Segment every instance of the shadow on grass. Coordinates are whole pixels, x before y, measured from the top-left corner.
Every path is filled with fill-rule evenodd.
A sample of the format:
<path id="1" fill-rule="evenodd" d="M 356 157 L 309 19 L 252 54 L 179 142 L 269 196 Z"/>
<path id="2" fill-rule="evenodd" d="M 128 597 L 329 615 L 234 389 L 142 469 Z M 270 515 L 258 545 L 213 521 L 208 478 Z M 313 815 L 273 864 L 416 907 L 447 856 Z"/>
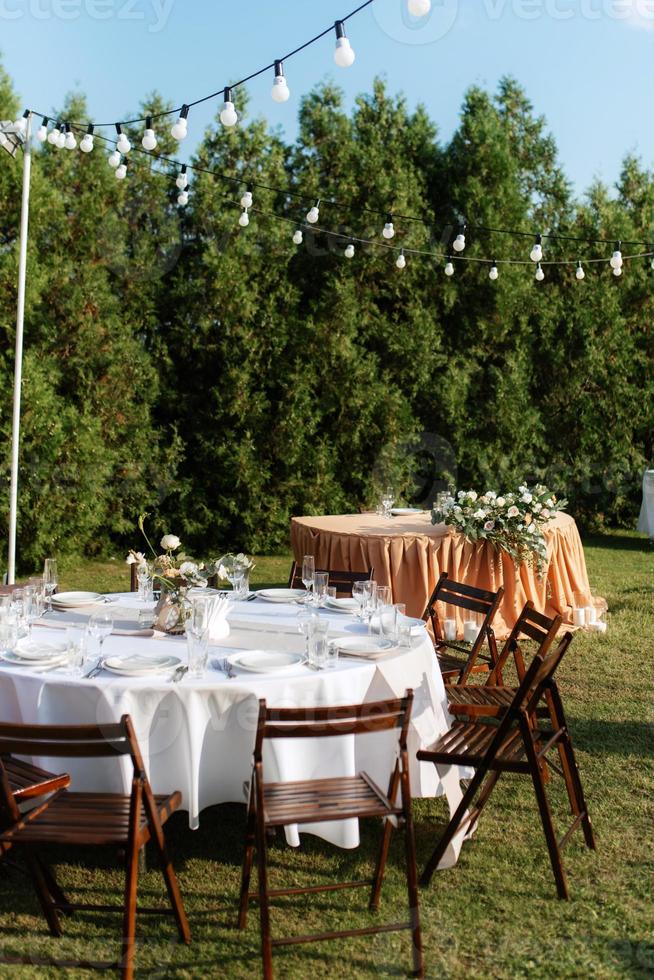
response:
<path id="1" fill-rule="evenodd" d="M 629 757 L 654 756 L 654 723 L 633 721 L 611 721 L 574 718 L 568 719 L 574 745 L 577 750 L 586 752 L 592 755 L 607 754 Z"/>
<path id="2" fill-rule="evenodd" d="M 620 958 L 626 976 L 633 977 L 652 977 L 654 973 L 654 944 L 651 939 L 612 938 L 607 940 L 608 947 Z"/>
<path id="3" fill-rule="evenodd" d="M 583 544 L 585 548 L 597 548 L 615 550 L 638 552 L 650 554 L 654 551 L 654 544 L 646 537 L 633 537 L 625 535 L 610 535 L 584 535 L 583 540 Z"/>

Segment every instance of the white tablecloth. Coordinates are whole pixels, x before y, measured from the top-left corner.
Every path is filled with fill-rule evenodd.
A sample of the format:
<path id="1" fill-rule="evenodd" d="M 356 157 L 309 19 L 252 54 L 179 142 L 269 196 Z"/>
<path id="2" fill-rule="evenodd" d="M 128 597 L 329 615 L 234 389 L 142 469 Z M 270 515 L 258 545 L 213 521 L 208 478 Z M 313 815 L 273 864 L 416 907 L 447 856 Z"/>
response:
<path id="1" fill-rule="evenodd" d="M 341 659 L 336 669 L 317 672 L 304 665 L 276 674 L 239 673 L 233 680 L 211 665 L 202 680 L 186 677 L 173 685 L 168 677 L 127 678 L 103 673 L 92 679 L 75 678 L 58 672 L 41 673 L 0 663 L 0 716 L 3 720 L 30 723 L 102 724 L 116 721 L 125 713 L 132 717 L 153 789 L 157 794 L 180 790 L 191 828 L 197 828 L 203 808 L 222 802 L 246 802 L 259 698 L 265 698 L 269 705 L 295 707 L 362 703 L 404 694 L 408 687 L 415 691 L 409 744 L 413 796 L 434 796 L 446 792 L 451 810 L 460 800 L 458 771 L 450 770 L 441 780 L 434 766 L 416 761 L 416 749 L 430 743 L 450 727 L 443 684 L 429 637 L 424 631 L 411 646 L 374 662 Z M 364 768 L 382 787 L 387 783 L 397 734 L 393 733 L 315 740 L 277 740 L 264 762 L 268 779 L 300 779 L 352 775 Z M 210 649 L 210 663 L 238 649 L 269 648 L 303 651 L 304 641 L 297 628 L 297 606 L 257 601 L 235 603 L 230 614 L 231 636 Z M 92 791 L 129 792 L 130 768 L 114 760 L 65 760 L 74 788 Z M 185 639 L 157 634 L 153 637 L 111 636 L 105 641 L 104 655 L 132 653 L 169 653 L 186 660 Z M 301 827 L 343 847 L 356 847 L 359 841 L 357 820 Z M 330 635 L 361 632 L 364 628 L 351 617 L 338 613 L 329 615 Z M 116 597 L 116 608 L 138 611 L 138 598 L 133 594 Z M 35 639 L 62 638 L 61 630 L 35 626 Z M 61 771 L 63 760 L 40 759 L 38 764 Z M 287 829 L 288 843 L 299 844 L 297 828 Z M 458 846 L 451 855 L 450 864 L 457 858 Z"/>

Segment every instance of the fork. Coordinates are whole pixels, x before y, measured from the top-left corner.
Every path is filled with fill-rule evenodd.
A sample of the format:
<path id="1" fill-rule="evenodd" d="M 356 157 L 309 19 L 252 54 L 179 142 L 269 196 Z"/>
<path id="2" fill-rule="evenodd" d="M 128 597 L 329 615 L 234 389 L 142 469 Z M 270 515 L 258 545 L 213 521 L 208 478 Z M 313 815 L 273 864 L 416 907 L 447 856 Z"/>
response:
<path id="1" fill-rule="evenodd" d="M 189 669 L 188 665 L 184 664 L 180 664 L 175 670 L 171 678 L 171 683 L 178 683 L 185 675 Z"/>
<path id="2" fill-rule="evenodd" d="M 220 671 L 224 672 L 229 679 L 232 679 L 236 677 L 233 667 L 229 661 L 225 658 L 216 662 L 216 665 Z"/>
<path id="3" fill-rule="evenodd" d="M 86 679 L 89 679 L 94 677 L 101 672 L 104 666 L 104 662 L 102 660 L 98 660 L 96 664 L 82 676 Z"/>

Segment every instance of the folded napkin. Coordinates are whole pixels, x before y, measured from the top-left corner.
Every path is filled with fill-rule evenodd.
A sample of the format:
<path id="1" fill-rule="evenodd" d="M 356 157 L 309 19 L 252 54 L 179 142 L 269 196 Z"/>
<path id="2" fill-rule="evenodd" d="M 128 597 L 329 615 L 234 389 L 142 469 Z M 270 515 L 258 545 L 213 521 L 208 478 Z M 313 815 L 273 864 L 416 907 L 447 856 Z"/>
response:
<path id="1" fill-rule="evenodd" d="M 227 616 L 232 607 L 232 604 L 227 597 L 217 597 L 209 601 L 208 631 L 210 641 L 222 640 L 228 636 L 230 632 L 230 625 L 227 620 Z"/>

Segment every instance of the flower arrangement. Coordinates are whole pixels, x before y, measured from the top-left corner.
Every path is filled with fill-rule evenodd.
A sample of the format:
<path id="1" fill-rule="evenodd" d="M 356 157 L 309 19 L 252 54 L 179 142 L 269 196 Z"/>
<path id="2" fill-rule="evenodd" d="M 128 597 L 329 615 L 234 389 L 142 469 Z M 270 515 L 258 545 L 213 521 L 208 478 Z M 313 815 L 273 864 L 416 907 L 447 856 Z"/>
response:
<path id="1" fill-rule="evenodd" d="M 234 554 L 228 553 L 215 561 L 215 572 L 220 580 L 232 580 L 235 575 L 243 575 L 250 572 L 255 567 L 255 563 L 243 553 Z"/>
<path id="2" fill-rule="evenodd" d="M 142 567 L 146 565 L 154 582 L 158 582 L 161 588 L 174 596 L 180 596 L 189 587 L 206 587 L 209 575 L 213 573 L 213 568 L 207 568 L 204 563 L 197 563 L 182 552 L 175 554 L 181 546 L 180 538 L 173 534 L 165 534 L 159 542 L 163 553 L 158 554 L 152 545 L 145 530 L 145 514 L 139 517 L 138 525 L 152 554 L 152 559 L 148 560 L 142 552 L 130 550 L 126 560 L 128 564 L 135 564 Z"/>
<path id="3" fill-rule="evenodd" d="M 536 568 L 539 577 L 545 568 L 547 553 L 542 527 L 567 505 L 566 499 L 557 499 L 555 494 L 541 483 L 531 487 L 523 484 L 514 491 L 505 492 L 487 491 L 481 495 L 473 490 L 454 490 L 442 495 L 432 511 L 432 523 L 443 523 L 453 526 L 473 542 L 482 539 L 488 540 L 496 549 L 506 551 L 517 565 L 524 563 Z"/>

